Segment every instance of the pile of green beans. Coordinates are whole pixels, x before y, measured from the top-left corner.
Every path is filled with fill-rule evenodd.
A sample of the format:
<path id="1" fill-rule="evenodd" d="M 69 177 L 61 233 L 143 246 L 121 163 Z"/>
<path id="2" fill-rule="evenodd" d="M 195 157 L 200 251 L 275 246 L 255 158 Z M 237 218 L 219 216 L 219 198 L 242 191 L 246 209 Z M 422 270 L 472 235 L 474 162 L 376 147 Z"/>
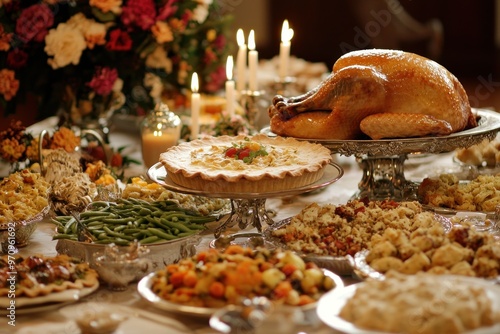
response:
<path id="1" fill-rule="evenodd" d="M 150 202 L 138 199 L 127 198 L 112 202 L 97 201 L 92 203 L 88 210 L 80 213 L 79 219 L 86 228 L 92 235 L 95 244 L 108 244 L 112 243 L 125 247 L 135 240 L 144 245 L 167 240 L 174 240 L 195 234 L 206 228 L 204 224 L 216 220 L 215 216 L 203 216 L 182 208 L 175 202 L 170 200 Z M 61 239 L 78 240 L 78 224 L 75 218 L 71 216 L 57 216 L 51 220 L 56 226 L 56 233 L 52 239 Z"/>

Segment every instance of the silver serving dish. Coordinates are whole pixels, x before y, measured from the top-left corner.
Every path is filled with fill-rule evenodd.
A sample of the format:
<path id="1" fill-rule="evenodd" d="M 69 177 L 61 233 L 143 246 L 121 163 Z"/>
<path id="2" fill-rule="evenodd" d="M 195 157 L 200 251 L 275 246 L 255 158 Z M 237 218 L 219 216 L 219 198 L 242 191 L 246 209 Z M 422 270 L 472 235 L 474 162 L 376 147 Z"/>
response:
<path id="1" fill-rule="evenodd" d="M 370 278 L 373 279 L 381 280 L 385 278 L 384 274 L 379 272 L 374 269 L 367 263 L 366 258 L 369 252 L 368 250 L 363 250 L 348 258 L 350 263 L 351 263 L 354 273 L 361 279 L 365 280 Z"/>
<path id="2" fill-rule="evenodd" d="M 468 147 L 479 143 L 485 139 L 491 140 L 495 138 L 500 128 L 500 114 L 492 110 L 473 108 L 473 112 L 478 118 L 478 126 L 474 128 L 451 134 L 447 136 L 433 137 L 403 138 L 399 139 L 363 140 L 344 140 L 322 139 L 307 139 L 307 141 L 318 143 L 330 149 L 333 153 L 337 153 L 348 156 L 353 155 L 384 156 L 390 156 L 403 155 L 421 152 L 437 154 L 438 153 L 451 152 L 460 147 Z M 260 131 L 269 135 L 276 135 L 271 132 L 269 126 Z"/>
<path id="3" fill-rule="evenodd" d="M 347 256 L 338 256 L 320 255 L 310 254 L 294 251 L 299 255 L 307 262 L 312 262 L 320 267 L 331 271 L 340 276 L 347 276 L 352 275 L 353 272 L 351 264 Z M 267 243 L 273 244 L 275 248 L 280 248 L 286 250 L 291 250 L 287 245 L 277 238 L 272 235 L 273 231 L 281 228 L 290 223 L 292 218 L 288 218 L 274 224 L 263 232 L 263 236 Z"/>
<path id="4" fill-rule="evenodd" d="M 354 198 L 385 199 L 389 198 L 399 200 L 415 199 L 415 193 L 417 185 L 413 182 L 406 180 L 404 170 L 404 164 L 410 154 L 435 154 L 451 152 L 460 147 L 469 147 L 486 139 L 491 140 L 495 138 L 500 128 L 500 114 L 494 111 L 485 109 L 473 109 L 473 113 L 478 117 L 478 127 L 462 131 L 446 136 L 372 140 L 343 140 L 321 139 L 298 139 L 320 144 L 330 149 L 332 153 L 356 157 L 363 171 L 363 175 L 359 185 L 358 193 L 354 194 Z M 269 136 L 276 136 L 268 127 L 260 131 Z"/>
<path id="5" fill-rule="evenodd" d="M 38 225 L 48 214 L 50 210 L 50 205 L 44 208 L 38 213 L 30 218 L 22 221 L 12 222 L 0 224 L 0 253 L 12 253 L 12 247 L 19 248 L 27 246 L 30 238 L 36 229 Z M 13 252 L 17 254 L 17 251 Z"/>
<path id="6" fill-rule="evenodd" d="M 196 254 L 196 247 L 200 242 L 202 238 L 201 233 L 190 236 L 174 240 L 145 245 L 149 250 L 148 254 L 144 255 L 145 258 L 151 261 L 151 265 L 147 271 L 154 271 L 163 268 L 165 265 L 177 262 L 181 259 L 192 256 Z M 89 263 L 91 267 L 96 267 L 96 257 L 103 253 L 107 245 L 103 244 L 96 244 L 76 241 L 65 239 L 61 239 L 57 241 L 56 250 L 59 254 L 65 254 L 80 259 Z M 122 246 L 118 248 L 128 249 L 128 246 Z"/>

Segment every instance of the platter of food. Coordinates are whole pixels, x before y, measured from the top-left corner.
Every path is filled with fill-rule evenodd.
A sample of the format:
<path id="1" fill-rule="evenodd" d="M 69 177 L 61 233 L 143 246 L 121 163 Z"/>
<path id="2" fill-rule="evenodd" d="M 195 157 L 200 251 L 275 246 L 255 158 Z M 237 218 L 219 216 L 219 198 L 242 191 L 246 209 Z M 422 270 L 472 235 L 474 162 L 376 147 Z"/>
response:
<path id="1" fill-rule="evenodd" d="M 500 319 L 497 315 L 500 311 L 500 286 L 492 284 L 478 278 L 446 275 L 435 275 L 409 276 L 389 278 L 386 282 L 373 280 L 351 285 L 327 293 L 320 299 L 317 309 L 318 317 L 328 326 L 343 333 L 352 334 L 384 334 L 400 332 L 409 333 L 434 333 L 457 332 L 472 334 L 491 334 L 500 332 Z"/>
<path id="2" fill-rule="evenodd" d="M 230 305 L 240 305 L 246 298 L 261 297 L 268 298 L 275 306 L 292 307 L 298 307 L 305 311 L 315 307 L 318 300 L 327 291 L 344 286 L 342 279 L 330 271 L 322 269 L 311 263 L 307 264 L 302 259 L 291 252 L 261 249 L 255 250 L 238 246 L 232 246 L 221 252 L 213 249 L 199 253 L 191 258 L 186 258 L 161 270 L 150 274 L 142 279 L 138 285 L 138 291 L 140 295 L 158 309 L 192 316 L 209 317 L 223 307 Z M 299 282 L 291 284 L 292 279 Z"/>
<path id="3" fill-rule="evenodd" d="M 102 253 L 108 245 L 114 244 L 122 249 L 130 248 L 136 241 L 149 250 L 145 257 L 151 260 L 153 269 L 159 268 L 162 264 L 175 262 L 185 256 L 194 254 L 194 248 L 201 239 L 201 235 L 207 228 L 205 224 L 217 221 L 217 216 L 200 214 L 181 207 L 176 202 L 169 200 L 148 202 L 143 200 L 131 198 L 127 199 L 122 198 L 116 202 L 94 202 L 83 212 L 76 217 L 70 216 L 59 216 L 51 219 L 55 226 L 55 233 L 52 239 L 57 240 L 56 249 L 60 254 L 66 254 L 93 263 L 94 255 Z"/>
<path id="4" fill-rule="evenodd" d="M 458 147 L 467 147 L 481 142 L 486 139 L 490 140 L 495 138 L 500 128 L 500 116 L 497 112 L 486 109 L 473 108 L 473 113 L 478 117 L 478 125 L 473 128 L 461 131 L 444 136 L 425 137 L 390 139 L 360 139 L 346 140 L 324 139 L 307 139 L 308 141 L 318 143 L 328 148 L 333 152 L 348 156 L 351 155 L 363 154 L 375 156 L 386 156 L 407 154 L 411 154 L 416 152 L 437 153 L 452 152 Z M 269 136 L 276 136 L 268 126 L 260 131 Z M 294 139 L 302 140 L 299 137 Z"/>
<path id="5" fill-rule="evenodd" d="M 0 305 L 4 311 L 10 306 L 14 305 L 16 314 L 38 312 L 60 307 L 68 303 L 75 302 L 95 291 L 99 286 L 98 273 L 90 268 L 88 264 L 64 255 L 58 255 L 54 257 L 34 256 L 19 258 L 15 261 L 6 257 L 1 259 L 1 268 L 2 282 L 6 282 L 0 288 Z M 13 277 L 15 281 L 15 286 L 9 285 Z"/>
<path id="6" fill-rule="evenodd" d="M 417 195 L 419 202 L 423 204 L 427 209 L 442 215 L 451 216 L 459 216 L 463 217 L 467 216 L 474 217 L 478 221 L 477 227 L 486 230 L 493 230 L 498 229 L 495 224 L 498 219 L 496 212 L 498 207 L 500 207 L 500 192 L 497 185 L 500 183 L 500 175 L 475 174 L 469 177 L 454 173 L 444 173 L 434 177 L 427 177 L 422 180 L 417 189 Z"/>
<path id="7" fill-rule="evenodd" d="M 434 226 L 447 230 L 451 229 L 451 223 L 448 219 L 427 211 L 417 202 L 371 201 L 352 200 L 344 205 L 319 205 L 315 203 L 310 204 L 297 215 L 274 224 L 264 231 L 265 239 L 281 248 L 291 250 L 322 267 L 330 270 L 339 275 L 352 275 L 352 268 L 349 258 L 358 252 L 370 248 L 372 237 L 381 235 L 385 229 L 390 228 L 402 231 L 408 235 L 420 228 Z"/>
<path id="8" fill-rule="evenodd" d="M 466 221 L 461 224 L 454 224 L 449 232 L 433 228 L 423 228 L 409 237 L 395 230 L 387 230 L 376 241 L 369 250 L 360 251 L 350 258 L 355 273 L 362 279 L 383 279 L 389 271 L 412 275 L 424 272 L 435 274 L 448 274 L 477 277 L 490 280 L 494 280 L 500 278 L 500 269 L 498 265 L 500 258 L 500 244 L 497 238 L 490 233 L 479 231 Z"/>

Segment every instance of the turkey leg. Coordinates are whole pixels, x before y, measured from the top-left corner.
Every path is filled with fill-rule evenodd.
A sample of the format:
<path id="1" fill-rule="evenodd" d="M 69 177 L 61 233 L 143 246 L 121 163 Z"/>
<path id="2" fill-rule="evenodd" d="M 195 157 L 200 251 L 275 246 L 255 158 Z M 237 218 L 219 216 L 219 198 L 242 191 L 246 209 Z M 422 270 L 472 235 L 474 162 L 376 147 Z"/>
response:
<path id="1" fill-rule="evenodd" d="M 362 134 L 359 125 L 362 119 L 369 115 L 383 111 L 385 99 L 385 76 L 372 67 L 362 66 L 350 66 L 333 73 L 309 94 L 302 95 L 301 98 L 276 98 L 269 110 L 269 114 L 273 128 L 286 135 L 286 132 L 291 130 L 297 137 L 312 138 L 330 138 L 334 132 L 339 139 L 349 139 Z M 301 132 L 301 136 L 296 135 Z"/>

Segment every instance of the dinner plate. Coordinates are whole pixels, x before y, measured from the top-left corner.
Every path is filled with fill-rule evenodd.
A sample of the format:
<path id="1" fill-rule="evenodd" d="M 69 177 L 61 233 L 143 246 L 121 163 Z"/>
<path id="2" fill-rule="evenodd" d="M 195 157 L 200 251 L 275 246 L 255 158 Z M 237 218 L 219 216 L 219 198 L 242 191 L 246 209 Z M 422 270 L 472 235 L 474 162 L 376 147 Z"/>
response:
<path id="1" fill-rule="evenodd" d="M 327 325 L 331 328 L 346 334 L 389 334 L 384 332 L 363 329 L 356 326 L 340 317 L 339 314 L 341 310 L 347 302 L 354 294 L 357 289 L 366 283 L 362 282 L 327 292 L 319 301 L 316 309 L 318 317 Z M 451 276 L 443 276 L 442 279 L 457 279 L 463 282 L 479 287 L 483 287 L 486 291 L 493 304 L 493 309 L 500 313 L 500 285 L 495 285 L 490 282 L 481 279 L 469 277 Z M 500 322 L 494 326 L 488 327 L 484 327 L 474 330 L 465 332 L 462 334 L 495 334 L 500 333 Z"/>
<path id="2" fill-rule="evenodd" d="M 248 193 L 208 192 L 184 187 L 173 182 L 161 162 L 158 162 L 149 169 L 147 173 L 150 179 L 171 191 L 195 195 L 220 198 L 247 199 L 251 199 L 262 198 L 264 194 L 267 197 L 280 197 L 301 194 L 325 187 L 339 180 L 343 176 L 344 172 L 341 166 L 332 162 L 326 166 L 323 176 L 317 181 L 311 184 L 301 187 L 291 189 L 261 193 Z"/>
<path id="3" fill-rule="evenodd" d="M 96 283 L 95 285 L 81 289 L 70 289 L 59 292 L 54 292 L 44 296 L 29 298 L 31 297 L 16 297 L 12 299 L 7 297 L 0 297 L 0 305 L 1 313 L 5 314 L 9 310 L 5 309 L 10 305 L 11 300 L 15 300 L 15 314 L 28 314 L 48 311 L 57 309 L 69 304 L 76 302 L 82 298 L 92 293 L 98 289 L 100 283 Z"/>
<path id="4" fill-rule="evenodd" d="M 151 273 L 140 280 L 137 288 L 140 296 L 151 303 L 155 307 L 161 310 L 192 316 L 207 318 L 211 317 L 214 313 L 221 308 L 215 308 L 199 307 L 170 302 L 162 298 L 153 292 L 151 288 L 155 277 L 158 273 Z M 323 269 L 324 273 L 334 281 L 335 285 L 334 290 L 344 287 L 343 280 L 337 275 L 330 271 Z M 317 306 L 317 302 L 300 307 L 304 312 L 313 309 Z"/>

